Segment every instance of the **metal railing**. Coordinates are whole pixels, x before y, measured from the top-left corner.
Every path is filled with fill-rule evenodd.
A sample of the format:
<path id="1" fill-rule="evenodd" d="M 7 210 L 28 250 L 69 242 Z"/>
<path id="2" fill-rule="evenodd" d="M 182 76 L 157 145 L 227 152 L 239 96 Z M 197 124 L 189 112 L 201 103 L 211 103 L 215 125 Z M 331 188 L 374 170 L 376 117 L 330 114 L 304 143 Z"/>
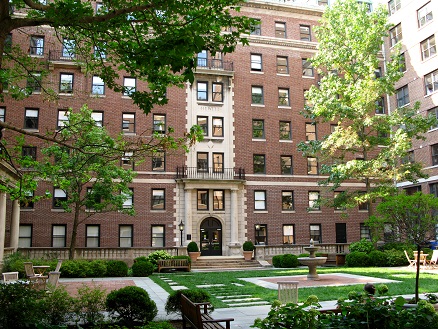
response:
<path id="1" fill-rule="evenodd" d="M 225 168 L 222 170 L 218 170 L 215 168 L 211 167 L 204 169 L 200 169 L 196 167 L 189 167 L 184 166 L 176 168 L 176 179 L 181 179 L 185 178 L 190 179 L 195 179 L 218 180 L 245 180 L 245 170 L 242 168 Z"/>
<path id="2" fill-rule="evenodd" d="M 70 53 L 60 50 L 49 50 L 49 60 L 52 61 L 58 61 L 73 62 L 82 61 L 82 56 L 78 54 Z"/>
<path id="3" fill-rule="evenodd" d="M 213 59 L 201 58 L 197 58 L 197 69 L 207 69 L 216 70 L 233 71 L 233 62 L 227 61 L 225 61 L 221 59 Z"/>

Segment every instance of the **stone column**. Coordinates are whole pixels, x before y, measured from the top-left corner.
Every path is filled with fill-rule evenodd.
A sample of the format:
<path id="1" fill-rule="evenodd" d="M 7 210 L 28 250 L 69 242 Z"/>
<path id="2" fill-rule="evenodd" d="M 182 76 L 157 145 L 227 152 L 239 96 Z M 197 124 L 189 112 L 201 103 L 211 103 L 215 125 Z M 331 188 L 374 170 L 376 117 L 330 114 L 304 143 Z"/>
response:
<path id="1" fill-rule="evenodd" d="M 184 240 L 187 240 L 187 234 L 191 235 L 193 240 L 192 220 L 191 199 L 191 189 L 186 189 L 184 190 L 185 212 L 185 218 L 184 222 L 185 226 L 185 232 L 186 236 L 185 236 Z"/>
<path id="2" fill-rule="evenodd" d="M 14 249 L 14 251 L 17 251 L 19 239 L 19 234 L 20 214 L 20 205 L 18 200 L 13 200 L 12 207 L 12 218 L 10 234 L 10 247 Z"/>
<path id="3" fill-rule="evenodd" d="M 230 213 L 231 217 L 230 224 L 231 225 L 230 230 L 230 236 L 231 244 L 235 244 L 238 243 L 238 228 L 239 224 L 238 221 L 237 200 L 237 190 L 233 189 L 231 191 L 231 198 Z"/>
<path id="4" fill-rule="evenodd" d="M 2 265 L 3 261 L 4 255 L 5 235 L 6 217 L 6 193 L 4 192 L 0 192 L 0 262 Z"/>

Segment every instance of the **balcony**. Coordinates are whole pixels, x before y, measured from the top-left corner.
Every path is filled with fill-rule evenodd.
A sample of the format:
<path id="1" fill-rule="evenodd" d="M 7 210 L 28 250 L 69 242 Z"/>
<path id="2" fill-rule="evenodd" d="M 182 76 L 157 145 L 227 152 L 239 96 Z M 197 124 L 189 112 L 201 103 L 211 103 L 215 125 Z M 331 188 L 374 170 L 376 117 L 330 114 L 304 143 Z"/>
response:
<path id="1" fill-rule="evenodd" d="M 215 168 L 211 167 L 205 170 L 201 170 L 196 167 L 188 167 L 184 166 L 182 167 L 177 167 L 176 174 L 176 179 L 193 179 L 216 180 L 245 180 L 245 170 L 242 168 L 224 168 L 221 172 Z"/>
<path id="2" fill-rule="evenodd" d="M 198 72 L 201 71 L 206 70 L 223 71 L 227 71 L 232 72 L 233 70 L 233 62 L 227 61 L 225 61 L 221 59 L 217 59 L 211 58 L 213 59 L 201 58 L 199 57 L 195 60 L 197 60 L 197 65 L 196 69 Z"/>
<path id="3" fill-rule="evenodd" d="M 74 62 L 80 61 L 79 62 L 83 61 L 81 56 L 77 54 L 71 53 L 61 50 L 49 50 L 49 60 L 52 61 Z"/>

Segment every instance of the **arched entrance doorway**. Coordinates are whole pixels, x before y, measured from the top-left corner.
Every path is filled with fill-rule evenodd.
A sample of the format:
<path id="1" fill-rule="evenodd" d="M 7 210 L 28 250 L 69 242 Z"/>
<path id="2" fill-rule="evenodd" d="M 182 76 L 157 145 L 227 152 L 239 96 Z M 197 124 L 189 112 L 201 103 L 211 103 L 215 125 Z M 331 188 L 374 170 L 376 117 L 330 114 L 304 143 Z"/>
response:
<path id="1" fill-rule="evenodd" d="M 201 256 L 215 256 L 222 255 L 222 226 L 219 220 L 213 217 L 209 217 L 204 220 L 201 224 L 200 228 L 201 244 Z"/>

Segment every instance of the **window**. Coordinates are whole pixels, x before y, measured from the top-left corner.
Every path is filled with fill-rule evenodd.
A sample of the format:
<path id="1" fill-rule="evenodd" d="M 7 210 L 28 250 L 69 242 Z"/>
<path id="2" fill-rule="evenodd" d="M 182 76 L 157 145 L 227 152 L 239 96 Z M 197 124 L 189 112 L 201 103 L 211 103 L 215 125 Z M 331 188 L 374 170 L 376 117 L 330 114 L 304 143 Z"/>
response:
<path id="1" fill-rule="evenodd" d="M 215 102 L 223 102 L 223 84 L 221 83 L 214 83 L 216 82 L 212 83 L 212 101 Z"/>
<path id="2" fill-rule="evenodd" d="M 107 11 L 107 10 L 103 4 L 102 2 L 97 2 L 96 5 L 96 14 L 101 13 L 106 13 Z"/>
<path id="3" fill-rule="evenodd" d="M 68 200 L 67 195 L 65 191 L 59 188 L 55 188 L 54 190 L 53 197 L 53 208 L 57 208 L 58 209 L 63 208 L 62 203 L 67 201 Z"/>
<path id="4" fill-rule="evenodd" d="M 32 225 L 20 225 L 19 228 L 19 236 L 18 247 L 21 248 L 28 248 L 32 247 Z"/>
<path id="5" fill-rule="evenodd" d="M 413 195 L 418 192 L 421 192 L 421 186 L 412 186 L 414 187 L 409 187 L 405 189 L 404 190 L 407 196 L 408 195 Z"/>
<path id="6" fill-rule="evenodd" d="M 208 210 L 209 208 L 209 204 L 208 200 L 209 200 L 208 190 L 198 190 L 197 193 L 197 209 L 200 210 Z"/>
<path id="7" fill-rule="evenodd" d="M 165 152 L 161 151 L 162 152 L 155 152 L 152 157 L 152 170 L 155 171 L 165 171 Z"/>
<path id="8" fill-rule="evenodd" d="M 265 155 L 253 155 L 253 170 L 255 174 L 264 174 L 265 172 Z"/>
<path id="9" fill-rule="evenodd" d="M 164 242 L 165 234 L 165 227 L 162 225 L 153 225 L 152 228 L 152 237 L 151 246 L 154 247 L 164 247 L 165 245 L 165 240 Z"/>
<path id="10" fill-rule="evenodd" d="M 360 223 L 360 240 L 365 239 L 369 241 L 371 241 L 371 235 L 370 228 L 363 223 Z"/>
<path id="11" fill-rule="evenodd" d="M 430 193 L 431 194 L 435 195 L 435 197 L 438 197 L 438 183 L 433 183 L 429 185 Z"/>
<path id="12" fill-rule="evenodd" d="M 197 119 L 197 125 L 201 127 L 202 131 L 202 133 L 204 136 L 208 136 L 208 117 L 202 116 L 198 116 Z"/>
<path id="13" fill-rule="evenodd" d="M 131 169 L 131 171 L 134 167 L 134 163 L 132 159 L 133 155 L 133 152 L 124 152 L 124 153 L 121 159 L 121 164 L 124 169 Z"/>
<path id="14" fill-rule="evenodd" d="M 281 172 L 282 175 L 292 175 L 293 173 L 292 160 L 292 156 L 280 156 L 280 160 Z"/>
<path id="15" fill-rule="evenodd" d="M 380 99 L 376 101 L 376 108 L 375 113 L 378 114 L 384 114 L 386 113 L 385 106 L 384 98 L 382 96 Z"/>
<path id="16" fill-rule="evenodd" d="M 282 22 L 276 22 L 275 25 L 275 37 L 280 38 L 286 38 L 286 23 Z"/>
<path id="17" fill-rule="evenodd" d="M 198 172 L 207 172 L 208 170 L 208 153 L 204 152 L 198 152 L 197 155 L 197 168 Z"/>
<path id="18" fill-rule="evenodd" d="M 429 2 L 418 10 L 417 12 L 418 22 L 418 26 L 421 27 L 433 20 L 432 7 L 430 2 Z"/>
<path id="19" fill-rule="evenodd" d="M 73 58 L 75 57 L 75 40 L 69 39 L 65 39 L 63 40 L 62 57 Z"/>
<path id="20" fill-rule="evenodd" d="M 316 158 L 312 157 L 308 157 L 307 160 L 307 165 L 308 175 L 317 175 L 318 173 L 318 163 Z"/>
<path id="21" fill-rule="evenodd" d="M 92 94 L 99 95 L 104 95 L 105 93 L 105 85 L 103 81 L 100 77 L 96 76 L 93 76 L 92 79 Z"/>
<path id="22" fill-rule="evenodd" d="M 396 94 L 397 106 L 400 107 L 407 105 L 410 101 L 409 100 L 409 92 L 408 87 L 407 85 L 398 89 L 397 88 Z"/>
<path id="23" fill-rule="evenodd" d="M 60 76 L 60 81 L 59 92 L 62 93 L 72 93 L 73 91 L 73 86 L 74 76 L 73 74 L 65 73 L 61 73 Z"/>
<path id="24" fill-rule="evenodd" d="M 425 60 L 436 54 L 436 46 L 435 35 L 432 35 L 432 36 L 421 42 L 420 44 L 422 56 L 422 60 Z"/>
<path id="25" fill-rule="evenodd" d="M 289 96 L 289 89 L 279 88 L 278 91 L 278 105 L 281 106 L 288 106 L 290 105 Z"/>
<path id="26" fill-rule="evenodd" d="M 369 202 L 367 201 L 363 201 L 365 202 L 359 202 L 358 207 L 359 211 L 368 211 L 369 207 Z M 359 199 L 362 198 L 365 193 L 366 192 L 360 192 L 359 195 Z"/>
<path id="27" fill-rule="evenodd" d="M 328 6 L 328 0 L 318 0 L 318 5 L 323 6 Z"/>
<path id="28" fill-rule="evenodd" d="M 433 116 L 437 118 L 438 120 L 438 107 L 434 107 L 436 108 L 433 108 L 429 110 L 428 109 L 428 114 L 429 116 Z M 438 128 L 438 123 L 436 126 L 432 127 L 431 128 L 431 129 L 435 129 Z"/>
<path id="29" fill-rule="evenodd" d="M 433 93 L 438 90 L 438 70 L 434 70 L 436 71 L 430 73 L 425 76 L 425 89 L 426 95 L 429 95 Z"/>
<path id="30" fill-rule="evenodd" d="M 122 113 L 122 129 L 123 133 L 135 133 L 135 113 Z"/>
<path id="31" fill-rule="evenodd" d="M 123 203 L 123 207 L 124 209 L 128 209 L 133 208 L 133 198 L 134 192 L 132 188 L 128 189 L 130 190 L 129 193 L 125 193 L 123 191 L 122 194 L 125 198 L 125 201 Z"/>
<path id="32" fill-rule="evenodd" d="M 34 192 L 32 191 L 24 191 L 23 194 L 22 198 L 20 200 L 20 208 L 23 209 L 33 209 L 34 207 L 33 196 L 34 198 Z"/>
<path id="33" fill-rule="evenodd" d="M 52 247 L 59 248 L 67 247 L 66 246 L 66 225 L 52 225 Z"/>
<path id="34" fill-rule="evenodd" d="M 252 101 L 251 99 L 252 104 L 264 104 L 263 91 L 263 87 L 259 86 L 252 86 L 251 97 L 252 95 Z"/>
<path id="35" fill-rule="evenodd" d="M 282 191 L 282 210 L 290 211 L 294 210 L 294 196 L 293 191 Z"/>
<path id="36" fill-rule="evenodd" d="M 208 99 L 208 83 L 206 82 L 202 82 L 198 81 L 197 84 L 197 100 L 203 101 L 207 101 Z"/>
<path id="37" fill-rule="evenodd" d="M 255 227 L 255 235 L 256 233 L 255 240 L 255 244 L 258 245 L 266 245 L 267 243 L 267 225 L 260 224 L 256 224 Z"/>
<path id="38" fill-rule="evenodd" d="M 202 51 L 198 53 L 197 58 L 197 66 L 203 67 L 207 67 L 208 61 L 208 54 L 206 50 L 202 50 Z"/>
<path id="39" fill-rule="evenodd" d="M 405 53 L 401 53 L 399 56 L 399 71 L 401 72 L 405 72 L 407 70 L 406 66 L 406 62 Z"/>
<path id="40" fill-rule="evenodd" d="M 119 247 L 126 248 L 132 247 L 133 245 L 133 226 L 131 225 L 119 225 Z"/>
<path id="41" fill-rule="evenodd" d="M 257 210 L 266 210 L 266 191 L 254 191 L 254 209 Z"/>
<path id="42" fill-rule="evenodd" d="M 5 122 L 5 120 L 6 108 L 4 107 L 0 107 L 0 120 L 1 122 Z"/>
<path id="43" fill-rule="evenodd" d="M 213 172 L 216 173 L 223 173 L 224 171 L 224 154 L 222 153 L 213 153 Z"/>
<path id="44" fill-rule="evenodd" d="M 277 73 L 280 74 L 289 74 L 288 67 L 288 58 L 286 57 L 281 56 L 277 56 Z"/>
<path id="45" fill-rule="evenodd" d="M 305 41 L 311 41 L 311 33 L 310 26 L 304 25 L 300 25 L 300 40 Z"/>
<path id="46" fill-rule="evenodd" d="M 166 132 L 166 116 L 161 114 L 154 114 L 153 117 L 153 131 L 158 133 L 161 134 L 165 134 Z"/>
<path id="47" fill-rule="evenodd" d="M 224 191 L 222 190 L 214 190 L 213 193 L 213 210 L 223 210 L 225 209 L 224 204 Z"/>
<path id="48" fill-rule="evenodd" d="M 316 211 L 320 210 L 319 202 L 320 196 L 320 192 L 318 191 L 309 191 L 308 194 L 308 210 L 311 211 Z"/>
<path id="49" fill-rule="evenodd" d="M 402 40 L 402 31 L 401 24 L 399 24 L 397 25 L 389 31 L 390 42 L 390 46 L 392 47 L 396 45 L 398 42 Z"/>
<path id="50" fill-rule="evenodd" d="M 37 148 L 32 146 L 23 146 L 22 149 L 22 156 L 25 157 L 26 157 L 31 160 L 36 160 L 36 152 Z"/>
<path id="51" fill-rule="evenodd" d="M 262 71 L 262 55 L 258 54 L 251 54 L 251 71 Z"/>
<path id="52" fill-rule="evenodd" d="M 250 33 L 252 35 L 261 35 L 261 21 L 258 19 L 253 19 L 252 24 L 251 22 Z"/>
<path id="53" fill-rule="evenodd" d="M 415 159 L 415 156 L 414 151 L 408 151 L 404 157 L 402 157 L 401 162 L 403 164 L 405 164 L 414 163 Z"/>
<path id="54" fill-rule="evenodd" d="M 391 0 L 388 2 L 388 6 L 389 14 L 391 15 L 393 14 L 401 8 L 401 0 Z"/>
<path id="55" fill-rule="evenodd" d="M 291 131 L 291 122 L 281 121 L 280 122 L 280 140 L 292 140 Z"/>
<path id="56" fill-rule="evenodd" d="M 294 225 L 283 225 L 283 243 L 286 244 L 294 244 L 295 242 L 294 229 Z"/>
<path id="57" fill-rule="evenodd" d="M 313 141 L 317 140 L 316 131 L 316 124 L 314 123 L 305 123 L 305 127 L 306 141 Z"/>
<path id="58" fill-rule="evenodd" d="M 345 198 L 345 192 L 343 191 L 335 191 L 334 194 L 334 203 L 335 205 L 334 210 L 341 211 L 347 210 L 345 206 L 340 206 L 341 203 L 343 203 L 343 201 Z"/>
<path id="59" fill-rule="evenodd" d="M 252 121 L 252 137 L 255 139 L 263 139 L 265 138 L 264 127 L 264 120 L 254 119 Z"/>
<path id="60" fill-rule="evenodd" d="M 103 127 L 103 112 L 99 111 L 94 111 L 91 113 L 91 117 L 95 122 L 96 126 L 101 127 Z"/>
<path id="61" fill-rule="evenodd" d="M 320 224 L 310 224 L 309 229 L 310 227 L 310 239 L 313 239 L 314 243 L 322 243 L 321 226 Z"/>
<path id="62" fill-rule="evenodd" d="M 91 248 L 96 248 L 100 247 L 100 225 L 86 225 L 86 247 Z"/>
<path id="63" fill-rule="evenodd" d="M 41 56 L 45 55 L 44 54 L 44 37 L 42 36 L 31 36 L 30 41 L 30 55 Z"/>
<path id="64" fill-rule="evenodd" d="M 38 129 L 38 123 L 39 113 L 39 109 L 33 109 L 27 108 L 26 107 L 25 112 L 24 129 Z"/>
<path id="65" fill-rule="evenodd" d="M 106 55 L 105 48 L 104 48 L 100 46 L 94 46 L 94 56 L 95 58 L 103 60 L 106 59 Z"/>
<path id="66" fill-rule="evenodd" d="M 28 77 L 27 79 L 27 83 L 26 87 L 31 90 L 29 91 L 36 92 L 41 92 L 41 78 L 42 80 L 41 73 L 39 72 L 31 72 Z"/>
<path id="67" fill-rule="evenodd" d="M 59 111 L 58 109 L 58 116 L 57 125 L 57 129 L 60 129 L 65 126 L 68 122 L 68 115 L 67 117 L 68 110 L 64 109 L 60 109 Z"/>
<path id="68" fill-rule="evenodd" d="M 128 77 L 124 77 L 123 94 L 125 96 L 129 96 L 136 91 L 136 78 Z"/>
<path id="69" fill-rule="evenodd" d="M 312 77 L 314 76 L 313 68 L 310 61 L 307 59 L 302 59 L 302 74 L 303 76 Z"/>
<path id="70" fill-rule="evenodd" d="M 12 47 L 12 34 L 10 33 L 8 33 L 5 39 L 4 44 L 4 51 L 5 53 L 9 53 L 11 51 Z"/>
<path id="71" fill-rule="evenodd" d="M 152 192 L 152 210 L 164 210 L 165 208 L 165 190 L 163 189 L 153 189 Z"/>
<path id="72" fill-rule="evenodd" d="M 357 3 L 361 5 L 366 7 L 368 13 L 371 13 L 372 9 L 372 4 L 368 2 L 361 1 L 357 1 Z"/>
<path id="73" fill-rule="evenodd" d="M 438 165 L 438 144 L 433 144 L 435 145 L 431 145 L 432 164 L 433 166 Z"/>

